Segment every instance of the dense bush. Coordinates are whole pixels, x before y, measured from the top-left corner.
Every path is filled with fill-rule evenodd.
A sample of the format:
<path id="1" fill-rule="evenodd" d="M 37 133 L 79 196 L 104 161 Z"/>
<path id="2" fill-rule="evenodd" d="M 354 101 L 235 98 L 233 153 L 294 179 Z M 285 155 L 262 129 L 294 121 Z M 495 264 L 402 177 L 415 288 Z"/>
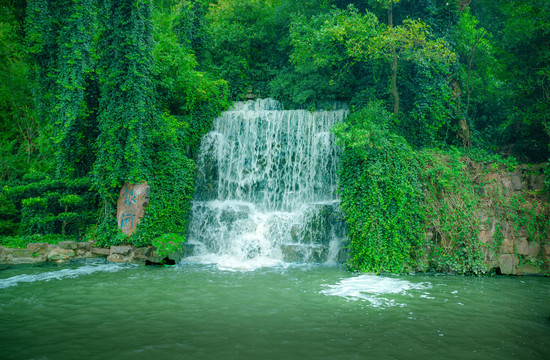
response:
<path id="1" fill-rule="evenodd" d="M 18 186 L 5 186 L 1 195 L 6 205 L 0 209 L 1 215 L 6 217 L 8 221 L 2 222 L 3 226 L 1 235 L 10 236 L 18 235 L 29 236 L 38 234 L 45 235 L 57 234 L 75 237 L 83 237 L 88 227 L 95 222 L 98 216 L 99 194 L 90 190 L 93 184 L 91 178 L 84 178 L 62 181 L 49 178 L 40 181 Z"/>

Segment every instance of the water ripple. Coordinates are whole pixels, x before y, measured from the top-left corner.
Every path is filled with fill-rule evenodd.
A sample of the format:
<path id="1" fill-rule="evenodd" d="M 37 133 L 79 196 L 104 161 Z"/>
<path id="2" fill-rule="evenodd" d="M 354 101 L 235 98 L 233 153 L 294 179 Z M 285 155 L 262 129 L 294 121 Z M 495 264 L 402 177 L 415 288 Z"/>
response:
<path id="1" fill-rule="evenodd" d="M 28 274 L 18 275 L 4 279 L 0 279 L 0 289 L 3 289 L 18 285 L 20 283 L 29 283 L 54 280 L 54 279 L 59 280 L 67 278 L 76 278 L 85 275 L 87 275 L 98 272 L 115 272 L 128 267 L 128 266 L 111 263 L 98 263 L 96 264 L 92 263 L 77 268 L 69 269 L 67 268 L 59 270 L 45 272 L 37 274 Z"/>

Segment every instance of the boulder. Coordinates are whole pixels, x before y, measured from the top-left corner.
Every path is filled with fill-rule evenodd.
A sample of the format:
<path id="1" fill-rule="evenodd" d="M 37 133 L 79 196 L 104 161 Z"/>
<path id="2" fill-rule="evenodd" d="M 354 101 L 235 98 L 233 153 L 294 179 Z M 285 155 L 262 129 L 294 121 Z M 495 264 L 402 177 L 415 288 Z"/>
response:
<path id="1" fill-rule="evenodd" d="M 341 246 L 338 252 L 336 262 L 344 264 L 348 262 L 349 258 L 349 252 L 350 252 L 348 248 L 344 246 Z"/>
<path id="2" fill-rule="evenodd" d="M 45 253 L 47 251 L 48 247 L 48 243 L 30 243 L 28 244 L 27 245 L 27 249 L 32 251 L 35 252 Z"/>
<path id="3" fill-rule="evenodd" d="M 521 275 L 534 275 L 541 274 L 542 272 L 542 267 L 539 265 L 535 265 L 527 263 L 523 263 L 525 264 L 520 265 L 518 269 L 518 274 Z"/>
<path id="4" fill-rule="evenodd" d="M 13 249 L 5 248 L 0 255 L 0 262 L 7 264 L 33 264 L 40 263 L 46 261 L 46 256 L 40 252 L 34 251 L 30 249 Z"/>
<path id="5" fill-rule="evenodd" d="M 149 258 L 153 253 L 153 249 L 150 247 L 139 247 L 141 248 L 136 248 L 133 252 L 135 253 L 134 254 L 132 258 L 132 262 L 138 264 L 146 264 L 149 259 Z"/>
<path id="6" fill-rule="evenodd" d="M 49 249 L 49 253 L 48 253 L 47 257 L 49 261 L 60 262 L 62 262 L 70 260 L 71 258 L 75 256 L 75 254 L 74 250 L 70 249 L 52 248 L 54 249 Z"/>
<path id="7" fill-rule="evenodd" d="M 540 252 L 541 248 L 539 243 L 537 242 L 530 242 L 529 245 L 528 257 L 533 258 L 539 258 L 540 256 Z"/>
<path id="8" fill-rule="evenodd" d="M 113 262 L 118 263 L 130 263 L 134 261 L 135 253 L 134 254 L 135 248 L 132 246 L 125 245 L 123 246 L 111 246 L 110 253 L 106 260 Z"/>
<path id="9" fill-rule="evenodd" d="M 484 259 L 485 264 L 490 268 L 495 268 L 499 267 L 498 257 L 497 256 L 491 247 L 483 246 L 481 249 Z"/>
<path id="10" fill-rule="evenodd" d="M 498 261 L 500 270 L 500 273 L 504 275 L 517 275 L 518 273 L 518 257 L 512 254 L 503 254 L 498 257 Z"/>
<path id="11" fill-rule="evenodd" d="M 110 251 L 110 255 L 128 255 L 134 248 L 133 246 L 125 245 L 121 246 L 111 246 Z"/>
<path id="12" fill-rule="evenodd" d="M 125 183 L 120 192 L 119 198 L 117 202 L 117 219 L 119 228 L 127 235 L 132 235 L 136 230 L 138 225 L 141 221 L 145 214 L 145 209 L 149 203 L 150 186 L 145 182 L 140 184 L 133 184 Z"/>
<path id="13" fill-rule="evenodd" d="M 517 191 L 521 190 L 525 187 L 526 189 L 526 185 L 522 182 L 521 174 L 519 173 L 512 173 L 511 176 L 511 184 L 513 189 Z"/>
<path id="14" fill-rule="evenodd" d="M 13 257 L 32 257 L 33 251 L 34 250 L 24 249 L 11 249 L 11 251 L 10 252 Z"/>
<path id="15" fill-rule="evenodd" d="M 312 262 L 319 263 L 327 261 L 328 250 L 325 246 L 316 244 L 285 244 L 281 246 L 281 250 L 283 255 L 284 261 L 289 262 Z"/>
<path id="16" fill-rule="evenodd" d="M 504 188 L 509 189 L 512 187 L 512 182 L 510 178 L 508 177 L 502 177 L 501 181 Z"/>
<path id="17" fill-rule="evenodd" d="M 68 249 L 75 250 L 77 247 L 77 242 L 75 241 L 62 241 L 58 243 L 59 248 L 62 249 Z"/>
<path id="18" fill-rule="evenodd" d="M 10 262 L 12 264 L 33 264 L 42 263 L 46 261 L 47 259 L 45 255 L 43 255 L 37 254 L 39 255 L 28 257 L 13 257 Z"/>
<path id="19" fill-rule="evenodd" d="M 92 247 L 90 250 L 90 251 L 92 255 L 101 256 L 109 256 L 110 254 L 110 249 L 108 248 L 102 248 Z"/>
<path id="20" fill-rule="evenodd" d="M 529 185 L 530 189 L 537 191 L 542 189 L 544 186 L 544 175 L 534 174 L 533 174 L 529 176 Z"/>
<path id="21" fill-rule="evenodd" d="M 517 246 L 517 254 L 522 255 L 529 255 L 530 249 L 529 243 L 528 242 L 526 238 L 522 238 L 518 241 Z"/>
<path id="22" fill-rule="evenodd" d="M 7 264 L 8 262 L 9 249 L 4 247 L 0 247 L 0 264 Z"/>
<path id="23" fill-rule="evenodd" d="M 77 244 L 77 248 L 79 249 L 83 249 L 89 251 L 92 247 L 94 245 L 94 241 L 90 241 L 86 242 L 78 242 Z"/>
<path id="24" fill-rule="evenodd" d="M 479 232 L 479 239 L 482 243 L 486 244 L 489 243 L 490 240 L 492 240 L 492 235 L 489 231 L 483 230 Z"/>
<path id="25" fill-rule="evenodd" d="M 514 254 L 515 252 L 515 248 L 514 243 L 512 240 L 508 239 L 504 239 L 501 244 L 499 248 L 499 252 L 502 254 Z"/>
<path id="26" fill-rule="evenodd" d="M 542 246 L 542 255 L 546 269 L 547 272 L 550 272 L 550 244 L 549 244 Z"/>

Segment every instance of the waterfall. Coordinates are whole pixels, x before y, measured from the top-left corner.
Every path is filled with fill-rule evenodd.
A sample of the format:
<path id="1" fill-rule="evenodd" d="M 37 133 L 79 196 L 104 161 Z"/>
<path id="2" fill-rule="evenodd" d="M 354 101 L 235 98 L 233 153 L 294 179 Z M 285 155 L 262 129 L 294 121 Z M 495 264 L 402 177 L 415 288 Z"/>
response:
<path id="1" fill-rule="evenodd" d="M 345 227 L 339 216 L 336 167 L 337 153 L 330 127 L 344 119 L 348 112 L 344 109 L 328 111 L 283 110 L 280 103 L 272 99 L 259 99 L 255 101 L 238 102 L 216 119 L 213 130 L 202 139 L 198 160 L 197 190 L 193 203 L 188 239 L 189 244 L 194 246 L 194 256 L 188 260 L 216 263 L 220 268 L 244 270 L 273 265 L 282 262 L 336 262 L 342 257 L 340 244 L 345 238 Z"/>

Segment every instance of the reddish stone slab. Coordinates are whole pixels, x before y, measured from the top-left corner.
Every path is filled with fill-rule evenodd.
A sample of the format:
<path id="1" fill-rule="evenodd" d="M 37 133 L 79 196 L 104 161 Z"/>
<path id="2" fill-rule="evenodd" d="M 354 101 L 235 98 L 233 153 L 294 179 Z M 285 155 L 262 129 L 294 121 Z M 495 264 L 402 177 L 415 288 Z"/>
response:
<path id="1" fill-rule="evenodd" d="M 141 221 L 145 214 L 145 209 L 149 202 L 150 187 L 146 182 L 139 184 L 133 184 L 125 183 L 120 192 L 119 198 L 117 202 L 117 220 L 119 229 L 129 236 L 135 233 L 137 226 Z"/>

